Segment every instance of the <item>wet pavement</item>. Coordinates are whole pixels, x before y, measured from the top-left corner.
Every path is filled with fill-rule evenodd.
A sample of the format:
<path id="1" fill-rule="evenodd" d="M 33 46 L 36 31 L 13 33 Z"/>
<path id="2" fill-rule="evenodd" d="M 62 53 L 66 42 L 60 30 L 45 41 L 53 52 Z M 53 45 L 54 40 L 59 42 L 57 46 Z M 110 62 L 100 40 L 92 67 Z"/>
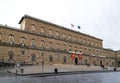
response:
<path id="1" fill-rule="evenodd" d="M 106 67 L 109 69 L 105 70 L 101 69 L 101 67 L 97 66 L 92 66 L 88 67 L 83 65 L 83 66 L 67 65 L 48 65 L 44 66 L 44 71 L 42 71 L 42 67 L 40 66 L 26 66 L 21 68 L 24 68 L 24 74 L 39 73 L 43 72 L 46 73 L 50 72 L 54 74 L 53 75 L 45 74 L 48 76 L 39 76 L 41 75 L 34 76 L 30 75 L 26 76 L 18 76 L 14 74 L 12 74 L 15 73 L 15 68 L 11 68 L 9 69 L 7 68 L 3 69 L 5 68 L 0 69 L 0 83 L 120 83 L 120 72 L 114 71 L 113 72 L 113 67 Z M 69 73 L 65 75 L 64 73 L 63 73 L 59 75 L 59 72 L 68 72 L 70 71 L 74 72 L 73 74 L 69 74 Z M 58 69 L 58 72 L 55 76 L 54 71 L 55 67 L 56 68 Z M 99 71 L 103 70 L 102 71 L 104 72 L 95 72 L 96 70 Z M 91 72 L 92 69 L 93 72 L 92 73 L 89 73 L 89 71 Z M 111 71 L 112 69 L 112 72 L 105 72 L 107 71 Z M 7 71 L 11 71 L 12 73 L 11 73 Z M 81 72 L 79 73 L 79 75 L 77 71 Z M 119 67 L 118 70 L 120 70 Z"/>
<path id="2" fill-rule="evenodd" d="M 99 73 L 83 74 L 79 74 L 69 75 L 53 76 L 43 77 L 39 77 L 23 76 L 10 76 L 0 77 L 0 83 L 120 83 L 120 72 L 112 72 L 108 73 Z"/>

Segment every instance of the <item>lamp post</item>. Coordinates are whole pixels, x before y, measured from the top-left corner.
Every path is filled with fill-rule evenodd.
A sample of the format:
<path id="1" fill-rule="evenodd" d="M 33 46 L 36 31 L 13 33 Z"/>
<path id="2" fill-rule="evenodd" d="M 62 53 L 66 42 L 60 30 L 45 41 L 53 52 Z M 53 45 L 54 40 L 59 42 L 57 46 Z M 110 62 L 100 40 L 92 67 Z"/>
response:
<path id="1" fill-rule="evenodd" d="M 42 53 L 42 74 L 44 71 L 44 53 Z"/>

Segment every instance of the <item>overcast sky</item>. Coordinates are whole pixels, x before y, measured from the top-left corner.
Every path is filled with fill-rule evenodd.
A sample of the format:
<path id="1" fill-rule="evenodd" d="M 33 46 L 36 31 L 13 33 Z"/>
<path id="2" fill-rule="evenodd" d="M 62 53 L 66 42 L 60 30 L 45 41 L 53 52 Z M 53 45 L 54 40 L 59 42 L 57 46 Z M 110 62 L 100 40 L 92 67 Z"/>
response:
<path id="1" fill-rule="evenodd" d="M 25 14 L 41 19 L 47 21 L 63 26 L 64 26 L 73 30 L 81 32 L 98 38 L 103 39 L 103 47 L 106 48 L 110 48 L 115 50 L 119 50 L 120 48 L 120 38 L 119 40 L 120 35 L 119 31 L 120 25 L 120 0 L 0 0 L 0 24 L 7 24 L 7 25 L 19 28 L 20 27 L 18 23 L 21 18 Z M 77 25 L 81 25 L 81 29 L 77 29 Z M 71 23 L 75 25 L 75 27 L 73 28 L 71 27 Z"/>

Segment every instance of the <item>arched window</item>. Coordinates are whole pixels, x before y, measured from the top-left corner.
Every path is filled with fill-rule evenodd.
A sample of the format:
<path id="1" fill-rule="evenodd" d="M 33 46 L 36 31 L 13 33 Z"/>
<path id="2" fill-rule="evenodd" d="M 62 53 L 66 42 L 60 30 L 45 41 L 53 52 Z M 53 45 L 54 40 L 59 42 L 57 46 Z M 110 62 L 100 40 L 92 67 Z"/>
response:
<path id="1" fill-rule="evenodd" d="M 13 51 L 9 51 L 8 53 L 9 57 L 8 59 L 10 63 L 13 59 L 14 53 Z"/>
<path id="2" fill-rule="evenodd" d="M 72 51 L 72 46 L 70 44 L 69 48 L 69 51 Z"/>
<path id="3" fill-rule="evenodd" d="M 49 57 L 49 62 L 53 62 L 53 56 L 51 54 Z"/>
<path id="4" fill-rule="evenodd" d="M 66 63 L 67 61 L 67 60 L 66 56 L 63 56 L 63 63 Z"/>
<path id="5" fill-rule="evenodd" d="M 71 35 L 69 33 L 68 40 L 71 40 Z"/>
<path id="6" fill-rule="evenodd" d="M 11 45 L 14 44 L 14 35 L 10 34 L 12 35 L 9 35 L 9 42 Z"/>
<path id="7" fill-rule="evenodd" d="M 74 40 L 76 43 L 77 38 L 75 35 Z"/>
<path id="8" fill-rule="evenodd" d="M 92 47 L 94 44 L 93 40 L 91 43 Z"/>
<path id="9" fill-rule="evenodd" d="M 83 43 L 86 43 L 86 39 L 85 40 L 84 38 Z"/>
<path id="10" fill-rule="evenodd" d="M 33 53 L 31 56 L 31 60 L 32 62 L 36 61 L 36 55 Z"/>
<path id="11" fill-rule="evenodd" d="M 66 44 L 63 44 L 64 48 L 64 51 L 66 51 Z"/>
<path id="12" fill-rule="evenodd" d="M 53 34 L 51 29 L 49 29 L 49 36 L 53 36 L 51 35 Z"/>
<path id="13" fill-rule="evenodd" d="M 98 44 L 99 43 L 95 42 L 95 45 L 98 46 Z"/>
<path id="14" fill-rule="evenodd" d="M 58 39 L 59 35 L 59 31 L 56 31 L 56 36 Z"/>
<path id="15" fill-rule="evenodd" d="M 107 65 L 110 63 L 106 62 L 106 66 Z"/>
<path id="16" fill-rule="evenodd" d="M 82 52 L 82 47 L 79 47 L 79 51 Z"/>
<path id="17" fill-rule="evenodd" d="M 62 36 L 64 40 L 66 38 L 66 36 L 64 32 Z"/>
<path id="18" fill-rule="evenodd" d="M 96 67 L 96 62 L 97 61 L 93 60 L 93 63 Z"/>
<path id="19" fill-rule="evenodd" d="M 112 63 L 112 66 L 114 66 L 114 62 L 112 61 L 111 65 Z"/>
<path id="20" fill-rule="evenodd" d="M 32 24 L 31 27 L 31 31 L 34 32 L 35 32 L 35 28 L 36 28 L 35 24 Z"/>
<path id="21" fill-rule="evenodd" d="M 90 40 L 88 40 L 88 45 L 90 45 Z"/>
<path id="22" fill-rule="evenodd" d="M 25 37 L 21 37 L 21 45 L 24 46 L 25 46 Z"/>
<path id="23" fill-rule="evenodd" d="M 21 55 L 24 56 L 25 56 L 25 50 L 21 50 Z"/>
<path id="24" fill-rule="evenodd" d="M 84 62 L 85 60 L 85 65 L 89 64 L 88 63 L 88 61 L 85 57 Z"/>
<path id="25" fill-rule="evenodd" d="M 60 55 L 58 54 L 56 54 L 56 59 L 58 63 L 60 60 Z"/>
<path id="26" fill-rule="evenodd" d="M 45 41 L 43 40 L 41 40 L 41 45 L 40 45 L 43 49 L 45 46 Z"/>
<path id="27" fill-rule="evenodd" d="M 82 38 L 80 36 L 79 40 L 80 44 L 82 42 Z"/>
<path id="28" fill-rule="evenodd" d="M 59 49 L 60 48 L 60 44 L 58 43 L 57 42 L 56 49 Z"/>
<path id="29" fill-rule="evenodd" d="M 40 30 L 40 34 L 44 34 L 44 27 L 41 27 Z"/>
<path id="30" fill-rule="evenodd" d="M 53 46 L 53 44 L 50 40 L 49 45 L 50 50 Z"/>
<path id="31" fill-rule="evenodd" d="M 32 39 L 32 46 L 33 48 L 37 46 L 36 45 L 35 39 Z"/>
<path id="32" fill-rule="evenodd" d="M 77 52 L 77 47 L 75 47 L 75 52 Z"/>

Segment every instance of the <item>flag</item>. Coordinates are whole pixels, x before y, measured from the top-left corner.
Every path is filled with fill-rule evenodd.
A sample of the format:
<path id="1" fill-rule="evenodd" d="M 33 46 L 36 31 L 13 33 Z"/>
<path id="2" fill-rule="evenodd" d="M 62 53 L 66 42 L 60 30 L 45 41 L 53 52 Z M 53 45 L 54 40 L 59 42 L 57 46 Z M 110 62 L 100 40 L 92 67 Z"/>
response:
<path id="1" fill-rule="evenodd" d="M 78 57 L 81 61 L 82 59 L 82 55 L 80 54 L 79 53 Z"/>
<path id="2" fill-rule="evenodd" d="M 71 27 L 74 27 L 73 23 L 72 25 L 71 23 Z"/>
<path id="3" fill-rule="evenodd" d="M 78 24 L 78 29 L 80 29 L 81 28 Z"/>
<path id="4" fill-rule="evenodd" d="M 72 52 L 71 58 L 74 59 L 75 57 L 75 56 Z"/>

